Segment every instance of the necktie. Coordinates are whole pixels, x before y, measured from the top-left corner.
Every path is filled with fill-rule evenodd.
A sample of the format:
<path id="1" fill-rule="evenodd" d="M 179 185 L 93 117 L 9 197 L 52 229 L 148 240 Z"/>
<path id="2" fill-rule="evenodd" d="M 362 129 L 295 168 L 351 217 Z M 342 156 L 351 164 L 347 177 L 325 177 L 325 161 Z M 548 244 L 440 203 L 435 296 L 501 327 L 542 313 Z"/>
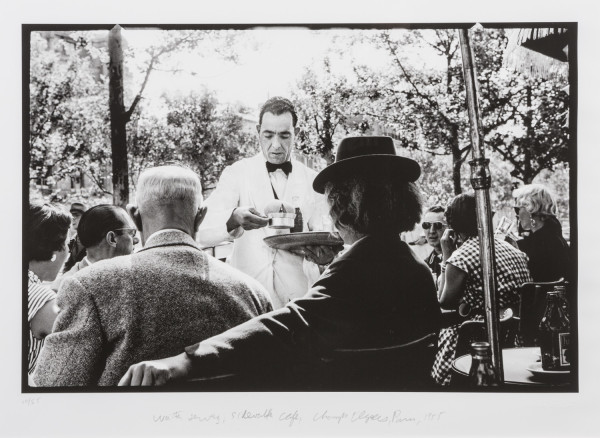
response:
<path id="1" fill-rule="evenodd" d="M 269 173 L 274 172 L 278 169 L 281 169 L 286 175 L 287 177 L 292 170 L 292 163 L 288 161 L 284 162 L 285 163 L 277 164 L 271 163 L 267 161 L 266 164 L 267 169 Z"/>

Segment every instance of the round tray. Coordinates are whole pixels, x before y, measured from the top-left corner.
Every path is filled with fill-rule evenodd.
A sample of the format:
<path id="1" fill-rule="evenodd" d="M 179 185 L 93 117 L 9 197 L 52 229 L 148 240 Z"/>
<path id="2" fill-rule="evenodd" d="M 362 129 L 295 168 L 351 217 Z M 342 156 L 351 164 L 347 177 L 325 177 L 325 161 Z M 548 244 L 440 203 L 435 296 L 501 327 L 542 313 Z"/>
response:
<path id="1" fill-rule="evenodd" d="M 286 250 L 301 246 L 310 245 L 319 245 L 334 246 L 343 245 L 343 240 L 336 234 L 328 232 L 303 232 L 301 233 L 295 233 L 275 235 L 266 237 L 262 240 L 270 247 L 276 249 L 281 249 Z"/>

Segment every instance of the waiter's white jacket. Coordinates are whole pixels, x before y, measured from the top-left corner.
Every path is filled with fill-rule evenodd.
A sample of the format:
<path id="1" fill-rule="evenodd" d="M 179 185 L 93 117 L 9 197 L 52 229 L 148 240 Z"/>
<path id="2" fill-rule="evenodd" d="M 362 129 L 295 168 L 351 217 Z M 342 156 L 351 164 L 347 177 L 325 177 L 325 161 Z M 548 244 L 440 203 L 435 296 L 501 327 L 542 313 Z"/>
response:
<path id="1" fill-rule="evenodd" d="M 216 188 L 206 201 L 207 214 L 198 232 L 198 242 L 204 246 L 213 246 L 224 241 L 234 239 L 233 251 L 228 261 L 234 267 L 258 280 L 270 292 L 274 308 L 282 307 L 293 299 L 303 296 L 319 277 L 318 266 L 288 251 L 272 249 L 263 242 L 264 238 L 275 233 L 267 227 L 254 230 L 245 231 L 240 227 L 228 234 L 226 224 L 234 208 L 241 206 L 253 207 L 263 215 L 266 205 L 275 198 L 263 154 L 259 154 L 253 157 L 243 159 L 224 169 Z M 303 216 L 304 231 L 314 228 L 322 221 L 322 217 L 328 213 L 328 207 L 324 196 L 317 193 L 311 188 L 316 172 L 295 160 L 291 160 L 293 168 L 288 177 L 284 195 L 279 194 L 278 198 L 287 202 L 295 207 L 299 206 Z"/>

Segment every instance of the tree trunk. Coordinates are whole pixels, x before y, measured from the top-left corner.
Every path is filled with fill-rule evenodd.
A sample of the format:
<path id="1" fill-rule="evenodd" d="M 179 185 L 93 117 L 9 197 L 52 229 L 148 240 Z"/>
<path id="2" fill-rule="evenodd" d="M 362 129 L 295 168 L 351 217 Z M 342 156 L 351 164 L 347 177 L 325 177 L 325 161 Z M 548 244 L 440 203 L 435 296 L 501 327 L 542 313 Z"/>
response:
<path id="1" fill-rule="evenodd" d="M 462 160 L 459 142 L 458 126 L 454 124 L 450 126 L 451 136 L 451 148 L 453 172 L 452 171 L 453 179 L 454 194 L 457 195 L 462 193 L 461 180 L 461 174 Z M 446 87 L 446 91 L 449 96 L 452 93 L 451 84 L 452 77 L 451 72 L 451 66 L 453 55 L 447 53 L 446 58 L 447 63 L 446 78 L 447 82 Z"/>
<path id="2" fill-rule="evenodd" d="M 533 139 L 535 135 L 534 130 L 532 125 L 533 115 L 533 110 L 531 109 L 532 101 L 532 93 L 531 86 L 527 84 L 526 91 L 526 103 L 528 108 L 527 113 L 523 120 L 526 131 L 526 138 Z M 530 147 L 524 147 L 523 176 L 523 180 L 525 184 L 529 184 L 532 182 L 534 175 L 533 175 L 531 151 Z"/>
<path id="3" fill-rule="evenodd" d="M 123 79 L 123 54 L 121 32 L 121 27 L 117 24 L 109 33 L 108 43 L 109 55 L 110 59 L 109 64 L 109 104 L 111 123 L 112 180 L 113 186 L 113 204 L 125 207 L 129 201 L 128 159 L 127 154 L 126 127 L 126 120 L 124 106 Z"/>
<path id="4" fill-rule="evenodd" d="M 451 147 L 452 157 L 453 173 L 452 171 L 453 178 L 454 194 L 457 195 L 462 193 L 461 180 L 461 169 L 463 162 L 459 145 L 458 126 L 452 124 L 451 128 Z"/>

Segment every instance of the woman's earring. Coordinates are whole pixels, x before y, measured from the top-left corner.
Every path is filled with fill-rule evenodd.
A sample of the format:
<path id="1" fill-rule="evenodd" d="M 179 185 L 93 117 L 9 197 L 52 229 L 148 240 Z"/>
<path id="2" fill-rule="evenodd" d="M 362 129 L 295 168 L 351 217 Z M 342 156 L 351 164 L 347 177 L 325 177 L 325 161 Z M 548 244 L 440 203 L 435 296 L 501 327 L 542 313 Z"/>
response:
<path id="1" fill-rule="evenodd" d="M 534 228 L 536 227 L 536 223 L 535 219 L 532 218 L 531 221 L 531 227 Z"/>
<path id="2" fill-rule="evenodd" d="M 52 262 L 56 261 L 57 257 L 56 253 L 54 253 L 51 258 L 50 261 Z"/>

